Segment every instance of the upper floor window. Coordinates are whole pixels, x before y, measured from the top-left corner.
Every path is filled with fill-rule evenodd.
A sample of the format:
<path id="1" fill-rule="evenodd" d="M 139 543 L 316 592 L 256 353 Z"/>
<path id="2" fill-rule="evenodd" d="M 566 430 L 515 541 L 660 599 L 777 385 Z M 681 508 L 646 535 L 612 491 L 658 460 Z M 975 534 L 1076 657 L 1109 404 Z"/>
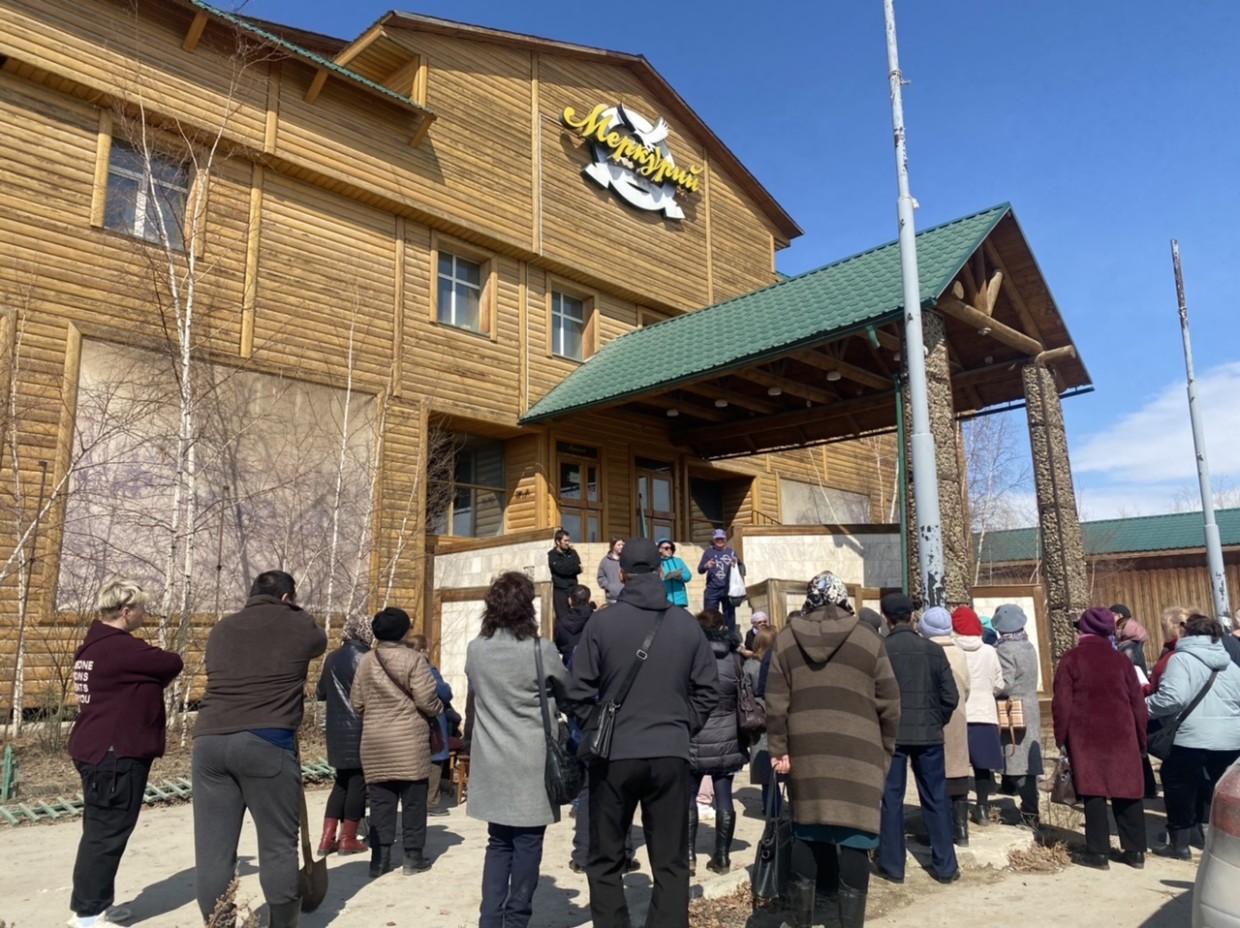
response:
<path id="1" fill-rule="evenodd" d="M 443 323 L 476 332 L 484 331 L 482 318 L 483 268 L 480 264 L 444 251 L 440 251 L 438 261 L 438 320 Z"/>
<path id="2" fill-rule="evenodd" d="M 113 139 L 110 148 L 106 200 L 103 223 L 105 228 L 155 243 L 167 242 L 170 248 L 184 250 L 184 224 L 190 184 L 189 172 L 184 164 L 155 152 L 143 152 L 118 139 Z"/>
<path id="3" fill-rule="evenodd" d="M 586 326 L 586 301 L 557 291 L 552 293 L 552 354 L 575 360 L 585 360 Z"/>

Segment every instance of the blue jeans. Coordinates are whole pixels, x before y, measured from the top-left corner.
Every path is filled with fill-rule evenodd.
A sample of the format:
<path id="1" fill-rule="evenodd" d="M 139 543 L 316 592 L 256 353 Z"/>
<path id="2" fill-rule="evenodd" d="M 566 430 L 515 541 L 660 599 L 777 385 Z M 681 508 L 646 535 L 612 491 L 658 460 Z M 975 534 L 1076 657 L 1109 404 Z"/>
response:
<path id="1" fill-rule="evenodd" d="M 879 869 L 888 876 L 903 879 L 905 872 L 905 849 L 903 804 L 907 781 L 908 761 L 912 762 L 923 818 L 929 834 L 934 872 L 939 878 L 948 878 L 959 869 L 952 840 L 951 806 L 946 787 L 944 745 L 908 746 L 897 744 L 891 761 L 882 802 L 880 841 L 878 860 Z"/>
<path id="2" fill-rule="evenodd" d="M 726 626 L 731 631 L 736 631 L 736 618 L 735 607 L 732 603 L 725 587 L 713 587 L 707 586 L 704 593 L 704 610 L 718 610 L 723 614 Z"/>
<path id="3" fill-rule="evenodd" d="M 483 867 L 479 928 L 527 928 L 532 914 L 532 899 L 538 883 L 546 826 L 522 827 L 488 823 L 488 838 Z"/>

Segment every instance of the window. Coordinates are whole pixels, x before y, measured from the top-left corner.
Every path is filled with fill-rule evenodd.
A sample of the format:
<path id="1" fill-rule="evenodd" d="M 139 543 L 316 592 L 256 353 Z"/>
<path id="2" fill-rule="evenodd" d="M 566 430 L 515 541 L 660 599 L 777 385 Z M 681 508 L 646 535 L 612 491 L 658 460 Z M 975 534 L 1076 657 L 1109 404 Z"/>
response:
<path id="1" fill-rule="evenodd" d="M 483 332 L 483 284 L 484 270 L 481 264 L 441 250 L 438 259 L 438 318 L 441 323 L 476 332 Z"/>
<path id="2" fill-rule="evenodd" d="M 802 524 L 866 524 L 870 522 L 870 499 L 867 495 L 784 478 L 780 480 L 781 521 L 787 525 Z"/>
<path id="3" fill-rule="evenodd" d="M 635 459 L 640 534 L 649 538 L 676 537 L 673 474 L 672 464 L 640 457 Z"/>
<path id="4" fill-rule="evenodd" d="M 564 442 L 557 442 L 558 470 L 557 498 L 559 503 L 561 524 L 574 539 L 586 542 L 602 541 L 601 530 L 602 508 L 597 449 Z"/>
<path id="5" fill-rule="evenodd" d="M 156 243 L 161 243 L 165 233 L 170 247 L 181 251 L 184 247 L 183 227 L 189 190 L 189 175 L 184 165 L 172 159 L 153 152 L 146 155 L 121 140 L 113 139 L 110 148 L 104 228 Z"/>
<path id="6" fill-rule="evenodd" d="M 464 435 L 455 435 L 452 444 L 451 481 L 441 477 L 432 490 L 433 497 L 428 506 L 435 514 L 435 532 L 460 537 L 495 537 L 503 534 L 507 495 L 504 477 L 504 447 L 503 442 Z M 446 467 L 439 471 L 445 476 Z"/>
<path id="7" fill-rule="evenodd" d="M 586 325 L 586 306 L 584 300 L 558 292 L 552 292 L 552 354 L 574 360 L 584 360 L 584 352 Z"/>

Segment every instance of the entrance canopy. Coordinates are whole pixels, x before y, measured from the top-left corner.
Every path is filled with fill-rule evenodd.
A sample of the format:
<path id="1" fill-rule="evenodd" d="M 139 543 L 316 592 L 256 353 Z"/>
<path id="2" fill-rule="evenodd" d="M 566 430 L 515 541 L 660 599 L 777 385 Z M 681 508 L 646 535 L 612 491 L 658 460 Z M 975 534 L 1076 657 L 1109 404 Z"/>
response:
<path id="1" fill-rule="evenodd" d="M 720 458 L 813 445 L 891 430 L 897 425 L 897 379 L 902 370 L 903 304 L 898 242 L 892 242 L 766 288 L 632 332 L 612 341 L 535 404 L 521 421 L 528 425 L 591 410 L 614 409 L 637 415 L 666 430 L 669 441 L 705 458 Z M 922 307 L 939 311 L 945 320 L 955 413 L 963 415 L 1025 399 L 1020 369 L 1034 358 L 1052 364 L 1060 393 L 1088 390 L 1091 382 L 1009 204 L 1003 205 L 923 231 L 917 237 Z"/>

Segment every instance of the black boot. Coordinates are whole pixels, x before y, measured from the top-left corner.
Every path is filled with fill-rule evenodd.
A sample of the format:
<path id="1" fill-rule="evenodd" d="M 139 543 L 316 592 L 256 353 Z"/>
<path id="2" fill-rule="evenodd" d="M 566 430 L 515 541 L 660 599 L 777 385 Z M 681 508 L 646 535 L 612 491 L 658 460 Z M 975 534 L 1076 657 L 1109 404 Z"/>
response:
<path id="1" fill-rule="evenodd" d="M 1188 861 L 1192 859 L 1192 853 L 1190 847 L 1191 829 L 1187 828 L 1169 830 L 1169 836 L 1170 840 L 1165 847 L 1156 849 L 1154 853 L 1161 856 L 1179 860 Z"/>
<path id="2" fill-rule="evenodd" d="M 792 921 L 792 928 L 812 928 L 813 923 L 816 894 L 816 888 L 813 880 L 797 876 L 790 881 L 789 892 Z"/>
<path id="3" fill-rule="evenodd" d="M 721 811 L 716 813 L 715 844 L 715 853 L 707 864 L 707 869 L 722 874 L 729 872 L 730 868 L 730 848 L 734 833 L 736 820 L 735 811 Z"/>
<path id="4" fill-rule="evenodd" d="M 408 850 L 404 852 L 402 867 L 402 871 L 403 875 L 410 875 L 427 871 L 431 868 L 432 861 L 424 856 L 421 850 Z"/>
<path id="5" fill-rule="evenodd" d="M 865 916 L 867 893 L 841 884 L 839 891 L 839 911 L 841 928 L 863 928 Z"/>
<path id="6" fill-rule="evenodd" d="M 1204 851 L 1205 843 L 1205 835 L 1203 825 L 1200 823 L 1193 825 L 1190 831 L 1190 846 Z"/>
<path id="7" fill-rule="evenodd" d="M 391 859 L 391 845 L 381 846 L 376 845 L 372 850 L 372 858 L 370 863 L 369 872 L 370 878 L 376 878 L 391 871 L 393 867 Z"/>
<path id="8" fill-rule="evenodd" d="M 299 898 L 290 902 L 275 904 L 269 904 L 269 928 L 298 928 L 301 910 Z"/>
<path id="9" fill-rule="evenodd" d="M 967 847 L 969 843 L 968 825 L 969 821 L 969 805 L 967 799 L 954 799 L 952 803 L 953 824 L 952 831 L 953 844 L 959 847 Z"/>
<path id="10" fill-rule="evenodd" d="M 691 876 L 696 874 L 696 840 L 698 828 L 698 813 L 696 801 L 691 801 L 688 816 L 688 854 L 689 872 Z"/>
<path id="11" fill-rule="evenodd" d="M 972 819 L 974 824 L 984 827 L 990 824 L 990 803 L 978 801 L 973 808 Z"/>

